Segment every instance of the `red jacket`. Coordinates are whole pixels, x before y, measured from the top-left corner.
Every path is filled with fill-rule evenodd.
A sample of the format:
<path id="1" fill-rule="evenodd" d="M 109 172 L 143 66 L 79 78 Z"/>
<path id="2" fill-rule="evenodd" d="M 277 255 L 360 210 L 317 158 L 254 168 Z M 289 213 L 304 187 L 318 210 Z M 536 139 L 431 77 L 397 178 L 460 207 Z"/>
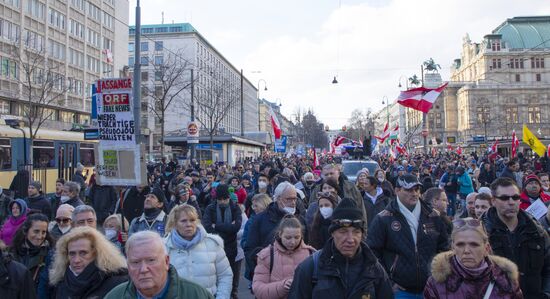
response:
<path id="1" fill-rule="evenodd" d="M 237 197 L 238 203 L 240 204 L 244 204 L 246 200 L 247 196 L 247 193 L 245 189 L 241 186 L 240 185 L 237 189 L 236 187 L 235 193 Z"/>
<path id="2" fill-rule="evenodd" d="M 525 190 L 520 194 L 521 199 L 520 200 L 520 209 L 525 210 L 531 205 L 531 201 Z M 550 201 L 550 195 L 545 194 L 541 187 L 540 195 L 539 193 L 539 197 L 543 202 L 547 202 Z"/>

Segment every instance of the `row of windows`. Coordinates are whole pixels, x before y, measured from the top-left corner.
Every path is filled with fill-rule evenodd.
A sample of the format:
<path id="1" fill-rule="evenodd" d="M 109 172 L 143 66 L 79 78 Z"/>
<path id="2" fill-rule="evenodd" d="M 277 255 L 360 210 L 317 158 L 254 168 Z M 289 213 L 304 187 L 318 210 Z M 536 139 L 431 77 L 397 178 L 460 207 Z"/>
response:
<path id="1" fill-rule="evenodd" d="M 26 30 L 25 29 L 24 42 L 25 46 L 29 47 L 38 51 L 42 51 L 44 48 L 44 37 L 41 35 L 32 31 Z"/>
<path id="2" fill-rule="evenodd" d="M 81 52 L 77 50 L 70 48 L 69 49 L 69 63 L 76 66 L 80 67 L 84 67 L 84 53 Z"/>
<path id="3" fill-rule="evenodd" d="M 157 51 L 162 51 L 163 49 L 163 41 L 154 41 L 154 50 Z M 146 52 L 149 51 L 149 42 L 145 41 L 147 42 L 142 42 L 140 43 L 142 52 Z M 130 52 L 134 52 L 135 50 L 135 44 L 133 43 L 129 43 L 128 47 L 128 51 Z"/>
<path id="4" fill-rule="evenodd" d="M 169 26 L 171 27 L 167 27 L 147 28 L 141 28 L 142 35 L 143 34 L 161 33 L 165 33 L 169 32 L 173 33 L 178 32 L 183 32 L 183 26 Z M 130 27 L 129 32 L 130 36 L 135 34 L 135 28 L 131 28 Z"/>
<path id="5" fill-rule="evenodd" d="M 87 1 L 87 12 L 89 17 L 99 22 L 101 21 L 101 9 L 95 5 Z"/>
<path id="6" fill-rule="evenodd" d="M 49 24 L 63 30 L 65 29 L 65 22 L 66 18 L 65 15 L 51 8 L 49 8 L 48 15 Z"/>
<path id="7" fill-rule="evenodd" d="M 0 1 L 7 5 L 14 6 L 12 7 L 20 8 L 20 0 L 2 0 Z"/>
<path id="8" fill-rule="evenodd" d="M 90 56 L 87 56 L 87 69 L 90 71 L 98 73 L 100 72 L 100 61 Z"/>
<path id="9" fill-rule="evenodd" d="M 101 37 L 101 35 L 93 30 L 92 30 L 89 28 L 88 27 L 87 34 L 87 42 L 92 45 L 93 45 L 98 48 L 100 47 Z"/>
<path id="10" fill-rule="evenodd" d="M 3 38 L 13 42 L 18 40 L 19 38 L 20 30 L 20 26 L 6 20 L 0 19 L 0 36 Z"/>
<path id="11" fill-rule="evenodd" d="M 28 14 L 35 18 L 42 19 L 42 21 L 45 17 L 45 10 L 46 6 L 38 0 L 28 0 L 27 11 Z"/>
<path id="12" fill-rule="evenodd" d="M 48 45 L 48 53 L 50 57 L 56 58 L 61 60 L 65 60 L 66 55 L 65 51 L 65 45 L 63 44 L 50 39 Z"/>
<path id="13" fill-rule="evenodd" d="M 512 69 L 524 69 L 524 61 L 527 61 L 527 59 L 521 58 L 511 58 L 508 65 Z M 545 68 L 544 59 L 543 57 L 532 57 L 531 59 L 530 57 L 531 64 L 531 68 L 534 69 L 541 69 Z M 502 67 L 502 59 L 498 58 L 494 58 L 491 62 L 493 63 L 491 65 L 492 69 L 501 69 Z"/>
<path id="14" fill-rule="evenodd" d="M 0 71 L 1 77 L 6 78 L 12 78 L 14 79 L 19 77 L 17 62 L 5 57 L 2 57 L 0 67 L 1 67 Z"/>
<path id="15" fill-rule="evenodd" d="M 76 20 L 70 19 L 69 32 L 74 36 L 83 39 L 84 37 L 85 26 Z"/>
<path id="16" fill-rule="evenodd" d="M 492 122 L 491 115 L 491 107 L 477 107 L 476 111 L 477 121 L 480 124 L 489 124 Z M 541 111 L 540 107 L 530 106 L 532 107 L 528 107 L 527 116 L 528 123 L 541 123 L 542 118 L 541 117 Z M 505 107 L 505 117 L 506 123 L 519 123 L 519 118 L 518 107 Z"/>

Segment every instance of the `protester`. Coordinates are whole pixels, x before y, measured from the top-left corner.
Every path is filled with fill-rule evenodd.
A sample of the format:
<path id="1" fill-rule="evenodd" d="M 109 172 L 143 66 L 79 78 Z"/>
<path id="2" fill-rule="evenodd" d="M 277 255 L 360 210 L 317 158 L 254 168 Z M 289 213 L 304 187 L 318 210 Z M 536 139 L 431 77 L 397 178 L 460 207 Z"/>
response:
<path id="1" fill-rule="evenodd" d="M 369 247 L 362 241 L 366 232 L 362 212 L 352 199 L 344 198 L 334 211 L 333 216 L 333 222 L 330 227 L 329 231 L 332 237 L 322 249 L 306 259 L 296 268 L 288 298 L 293 299 L 305 299 L 310 298 L 319 299 L 328 298 L 332 299 L 339 298 L 393 298 L 393 292 L 388 276 Z"/>
<path id="2" fill-rule="evenodd" d="M 241 263 L 236 261 L 238 243 L 237 242 L 237 236 L 242 224 L 242 218 L 241 211 L 238 205 L 230 199 L 229 187 L 225 184 L 221 184 L 216 187 L 216 201 L 210 204 L 206 209 L 202 223 L 205 229 L 209 233 L 219 235 L 223 240 L 224 250 L 234 275 L 233 278 L 231 296 L 233 298 L 237 297 L 239 277 Z"/>
<path id="3" fill-rule="evenodd" d="M 333 212 L 336 207 L 338 203 L 338 199 L 333 193 L 329 192 L 321 192 L 317 195 L 318 201 L 318 208 L 314 215 L 312 224 L 310 227 L 310 245 L 317 249 L 322 249 L 330 237 L 330 235 L 328 230 L 332 222 L 332 218 Z"/>
<path id="4" fill-rule="evenodd" d="M 495 170 L 491 162 L 484 162 L 479 174 L 478 178 L 478 182 L 481 188 L 482 187 L 487 187 L 496 179 L 496 175 Z"/>
<path id="5" fill-rule="evenodd" d="M 292 283 L 295 269 L 301 262 L 315 251 L 313 247 L 306 245 L 303 240 L 303 230 L 301 222 L 292 215 L 289 215 L 284 217 L 280 223 L 276 233 L 275 241 L 270 245 L 258 253 L 258 263 L 256 267 L 253 282 L 254 295 L 259 299 L 270 299 L 287 298 L 288 292 Z"/>
<path id="6" fill-rule="evenodd" d="M 47 216 L 48 220 L 52 213 L 51 210 L 51 206 L 49 200 L 45 198 L 41 192 L 42 184 L 38 181 L 31 181 L 28 186 L 28 196 L 25 200 L 27 204 L 28 213 L 41 213 Z"/>
<path id="7" fill-rule="evenodd" d="M 120 284 L 106 295 L 105 299 L 124 299 L 147 298 L 182 298 L 213 299 L 214 297 L 204 288 L 192 282 L 178 276 L 176 269 L 170 265 L 170 258 L 166 252 L 161 236 L 158 233 L 150 231 L 140 231 L 130 236 L 126 244 L 125 250 L 127 254 L 128 272 L 130 277 L 130 281 Z"/>
<path id="8" fill-rule="evenodd" d="M 460 166 L 456 168 L 457 180 L 457 182 L 459 187 L 458 191 L 461 199 L 465 199 L 468 195 L 474 192 L 474 189 L 472 180 L 469 174 L 465 171 L 464 167 Z"/>
<path id="9" fill-rule="evenodd" d="M 114 213 L 115 207 L 118 197 L 116 192 L 113 186 L 101 185 L 96 182 L 93 186 L 90 187 L 88 197 L 90 201 L 90 205 L 93 207 L 96 212 L 98 225 L 102 226 L 106 218 L 110 215 Z"/>
<path id="10" fill-rule="evenodd" d="M 525 210 L 534 202 L 540 199 L 543 203 L 550 202 L 550 196 L 543 192 L 542 184 L 538 176 L 533 174 L 526 176 L 523 182 L 523 190 L 521 194 L 520 205 L 520 209 Z"/>
<path id="11" fill-rule="evenodd" d="M 538 173 L 538 175 L 541 182 L 542 188 L 542 192 L 546 193 L 545 194 L 550 196 L 550 174 L 549 174 L 545 172 Z"/>
<path id="12" fill-rule="evenodd" d="M 491 206 L 492 196 L 488 194 L 484 193 L 478 193 L 475 198 L 475 213 L 476 219 L 481 219 L 483 215 Z"/>
<path id="13" fill-rule="evenodd" d="M 86 181 L 86 177 L 83 175 L 84 167 L 81 163 L 77 163 L 76 169 L 72 179 L 73 182 L 77 183 L 79 187 L 78 190 L 78 196 L 81 200 L 85 198 L 85 191 L 87 187 Z M 74 205 L 73 205 L 73 206 L 77 207 Z"/>
<path id="14" fill-rule="evenodd" d="M 61 198 L 63 194 L 63 187 L 66 181 L 62 178 L 58 178 L 56 181 L 55 188 L 55 192 L 51 195 L 49 199 L 52 210 L 52 214 L 49 219 L 55 219 L 57 210 L 62 203 L 61 202 Z"/>
<path id="15" fill-rule="evenodd" d="M 337 199 L 337 204 L 340 200 L 340 197 L 337 195 L 342 192 L 340 192 L 338 183 L 334 178 L 330 178 L 325 180 L 319 184 L 320 188 L 319 189 L 320 191 L 315 195 L 311 194 L 311 199 L 315 199 L 315 201 L 311 201 L 306 213 L 306 223 L 308 227 L 312 227 L 312 225 L 315 213 L 319 209 L 318 204 L 318 200 L 317 195 L 320 193 L 330 193 L 334 195 Z M 317 190 L 317 188 L 314 189 Z"/>
<path id="16" fill-rule="evenodd" d="M 150 186 L 137 185 L 139 186 L 128 187 L 124 192 L 122 202 L 119 201 L 116 206 L 115 213 L 119 213 L 122 211 L 126 219 L 132 220 L 135 218 L 140 216 L 143 212 L 144 203 L 146 195 L 150 193 Z"/>
<path id="17" fill-rule="evenodd" d="M 302 179 L 294 186 L 299 190 L 300 190 L 304 193 L 305 197 L 304 205 L 309 205 L 309 200 L 313 191 L 315 187 L 315 179 L 313 173 L 309 172 L 306 172 L 302 177 Z"/>
<path id="18" fill-rule="evenodd" d="M 68 204 L 61 204 L 57 210 L 55 217 L 55 222 L 54 226 L 50 229 L 50 233 L 52 237 L 56 240 L 60 238 L 63 235 L 67 233 L 71 230 L 72 226 L 72 214 L 74 210 L 74 207 Z"/>
<path id="19" fill-rule="evenodd" d="M 169 206 L 168 210 L 170 211 L 176 206 L 183 204 L 188 204 L 194 206 L 199 214 L 199 218 L 201 218 L 200 208 L 198 202 L 196 201 L 194 196 L 191 196 L 191 188 L 185 184 L 180 184 L 176 186 L 174 197 L 174 200 L 169 203 Z"/>
<path id="20" fill-rule="evenodd" d="M 447 214 L 452 217 L 458 214 L 457 207 L 457 203 L 460 201 L 457 201 L 458 185 L 458 178 L 456 174 L 452 165 L 448 165 L 446 171 L 441 177 L 439 183 L 439 188 L 444 189 L 448 199 L 449 203 L 448 212 Z"/>
<path id="21" fill-rule="evenodd" d="M 207 233 L 205 229 L 200 223 L 196 209 L 189 205 L 184 204 L 176 207 L 171 211 L 168 217 L 167 228 L 168 234 L 164 241 L 170 259 L 170 263 L 177 271 L 180 277 L 188 279 L 207 289 L 214 297 L 219 299 L 226 298 L 231 298 L 232 282 L 233 276 L 229 261 L 224 250 L 224 241 L 220 236 Z"/>
<path id="22" fill-rule="evenodd" d="M 165 232 L 165 225 L 167 216 L 163 210 L 166 205 L 166 200 L 164 196 L 164 192 L 158 188 L 153 188 L 149 194 L 145 197 L 143 213 L 140 217 L 134 218 L 131 222 L 128 232 L 129 236 L 139 231 L 148 230 L 156 231 L 159 235 L 164 236 Z"/>
<path id="23" fill-rule="evenodd" d="M 53 265 L 49 274 L 50 284 L 55 286 L 55 298 L 61 299 L 78 298 L 102 298 L 111 290 L 116 286 L 128 280 L 126 262 L 124 257 L 101 233 L 94 229 L 89 227 L 79 227 L 72 230 L 57 241 Z"/>
<path id="24" fill-rule="evenodd" d="M 367 223 L 369 226 L 376 215 L 382 211 L 390 203 L 391 199 L 385 195 L 382 188 L 378 186 L 375 178 L 371 176 L 367 176 L 363 184 L 364 192 L 362 192 L 364 204 L 366 210 L 367 218 Z"/>
<path id="25" fill-rule="evenodd" d="M 493 206 L 485 214 L 482 220 L 488 232 L 490 244 L 495 255 L 507 258 L 517 265 L 520 273 L 520 287 L 526 299 L 535 298 L 550 298 L 550 238 L 534 218 L 519 208 L 520 202 L 520 190 L 515 181 L 507 177 L 500 177 L 491 184 L 491 189 L 494 195 L 492 200 Z"/>
<path id="26" fill-rule="evenodd" d="M 92 206 L 86 205 L 80 205 L 75 208 L 72 213 L 72 219 L 73 227 L 78 227 L 87 226 L 92 228 L 97 229 L 97 220 L 95 211 Z"/>
<path id="27" fill-rule="evenodd" d="M 442 189 L 436 187 L 432 187 L 425 191 L 422 197 L 422 201 L 424 202 L 435 211 L 438 212 L 445 225 L 448 234 L 450 235 L 452 231 L 452 227 L 451 218 L 447 215 L 448 201 L 447 197 L 445 193 Z"/>
<path id="28" fill-rule="evenodd" d="M 10 212 L 8 217 L 0 229 L 0 240 L 2 240 L 6 246 L 10 246 L 15 235 L 20 226 L 23 224 L 27 217 L 27 205 L 25 201 L 21 199 L 15 199 L 9 203 L 8 207 Z"/>
<path id="29" fill-rule="evenodd" d="M 61 203 L 64 204 L 68 204 L 76 208 L 77 207 L 81 205 L 84 205 L 84 203 L 81 199 L 80 195 L 81 191 L 81 186 L 80 184 L 76 182 L 69 181 L 64 184 L 62 195 L 60 199 Z"/>
<path id="30" fill-rule="evenodd" d="M 378 186 L 382 188 L 384 192 L 384 193 L 387 197 L 391 198 L 395 197 L 394 188 L 391 182 L 387 180 L 386 172 L 382 169 L 377 169 L 374 174 L 374 176 L 378 182 Z"/>
<path id="31" fill-rule="evenodd" d="M 429 262 L 437 253 L 448 250 L 448 236 L 446 228 L 439 214 L 420 201 L 420 183 L 415 176 L 407 174 L 397 178 L 395 191 L 397 196 L 382 212 L 377 215 L 371 224 L 367 238 L 367 243 L 379 260 L 384 266 L 394 286 L 395 298 L 421 298 L 424 286 L 429 275 Z"/>
<path id="32" fill-rule="evenodd" d="M 462 209 L 458 211 L 462 211 L 462 213 L 458 214 L 457 213 L 457 217 L 462 218 L 468 218 L 466 217 L 476 218 L 475 213 L 475 201 L 477 194 L 476 192 L 471 192 L 473 193 L 468 194 L 465 199 L 465 205 L 466 206 L 462 205 Z"/>
<path id="33" fill-rule="evenodd" d="M 126 218 L 123 219 L 124 223 L 122 222 L 120 214 L 113 214 L 106 218 L 103 224 L 103 228 L 105 235 L 106 239 L 112 243 L 119 249 L 121 253 L 124 253 L 124 243 L 127 239 L 128 236 L 127 231 L 129 227 L 129 224 Z"/>
<path id="34" fill-rule="evenodd" d="M 22 264 L 14 260 L 12 255 L 9 253 L 8 249 L 4 243 L 0 240 L 0 298 L 27 299 L 33 299 L 37 298 L 33 279 L 27 268 Z"/>
<path id="35" fill-rule="evenodd" d="M 12 242 L 11 251 L 15 260 L 23 264 L 30 272 L 34 282 L 34 287 L 36 291 L 38 298 L 50 298 L 51 288 L 49 285 L 49 279 L 48 270 L 52 261 L 53 249 L 55 245 L 55 241 L 50 235 L 48 231 L 48 217 L 43 214 L 33 214 L 28 216 L 26 220 L 17 232 Z"/>
<path id="36" fill-rule="evenodd" d="M 28 196 L 28 188 L 30 179 L 30 175 L 28 170 L 26 169 L 21 169 L 19 170 L 18 170 L 11 183 L 9 189 L 10 190 L 14 192 L 14 197 L 12 198 L 27 198 Z"/>
<path id="37" fill-rule="evenodd" d="M 424 290 L 424 299 L 430 299 L 447 298 L 451 299 L 476 298 L 510 298 L 519 299 L 523 298 L 518 279 L 519 275 L 516 265 L 508 259 L 490 254 L 491 249 L 489 243 L 487 234 L 479 220 L 469 217 L 453 221 L 454 228 L 451 237 L 452 251 L 440 253 L 433 259 L 431 269 L 432 275 L 429 279 Z"/>

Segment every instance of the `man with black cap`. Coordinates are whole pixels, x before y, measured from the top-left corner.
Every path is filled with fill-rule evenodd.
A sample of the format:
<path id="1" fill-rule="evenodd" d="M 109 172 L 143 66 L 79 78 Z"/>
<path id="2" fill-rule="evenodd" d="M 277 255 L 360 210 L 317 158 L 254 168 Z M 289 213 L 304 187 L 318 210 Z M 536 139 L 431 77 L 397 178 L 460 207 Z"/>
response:
<path id="1" fill-rule="evenodd" d="M 415 175 L 406 174 L 397 178 L 395 190 L 396 194 L 396 200 L 391 201 L 389 205 L 374 218 L 369 228 L 369 233 L 367 237 L 367 243 L 385 268 L 392 282 L 396 298 L 422 298 L 422 293 L 427 280 L 430 275 L 430 264 L 433 257 L 438 253 L 449 249 L 448 236 L 445 225 L 438 213 L 420 201 L 420 190 L 421 184 Z"/>
<path id="2" fill-rule="evenodd" d="M 317 298 L 393 298 L 393 292 L 387 274 L 375 256 L 366 243 L 362 241 L 365 233 L 363 214 L 352 199 L 344 198 L 333 212 L 333 219 L 329 229 L 331 236 L 323 248 L 302 262 L 295 271 L 292 285 L 289 294 L 288 299 Z"/>
<path id="3" fill-rule="evenodd" d="M 27 204 L 30 213 L 36 212 L 41 213 L 45 215 L 49 218 L 51 218 L 51 205 L 49 200 L 45 198 L 41 192 L 42 184 L 38 181 L 31 181 L 28 186 L 28 196 L 25 200 Z"/>
<path id="4" fill-rule="evenodd" d="M 230 198 L 229 186 L 225 184 L 219 184 L 216 188 L 216 201 L 211 203 L 206 209 L 202 222 L 203 226 L 208 233 L 217 234 L 224 240 L 224 250 L 233 272 L 232 298 L 237 298 L 241 261 L 237 262 L 235 260 L 237 253 L 237 234 L 241 228 L 242 220 L 242 213 L 236 202 L 233 202 Z"/>
<path id="5" fill-rule="evenodd" d="M 165 233 L 165 227 L 167 215 L 164 210 L 167 204 L 163 191 L 156 187 L 145 197 L 143 214 L 139 217 L 134 218 L 131 222 L 128 233 L 129 236 L 136 232 L 140 231 L 149 230 L 158 232 L 163 237 Z"/>

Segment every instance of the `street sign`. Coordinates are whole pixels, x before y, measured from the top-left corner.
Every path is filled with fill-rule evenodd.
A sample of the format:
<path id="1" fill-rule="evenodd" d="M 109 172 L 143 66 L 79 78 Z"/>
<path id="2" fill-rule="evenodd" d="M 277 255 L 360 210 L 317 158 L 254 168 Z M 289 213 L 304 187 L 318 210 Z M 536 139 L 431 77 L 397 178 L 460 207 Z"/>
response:
<path id="1" fill-rule="evenodd" d="M 136 136 L 133 109 L 135 105 L 132 90 L 132 80 L 128 78 L 110 78 L 98 80 L 93 89 L 94 93 L 92 97 L 95 101 L 95 110 L 91 115 L 96 115 L 97 131 L 97 138 L 99 142 L 95 147 L 98 164 L 96 168 L 98 176 L 97 180 L 102 185 L 123 186 L 144 184 L 146 179 L 143 153 L 145 149 L 136 142 Z M 90 131 L 88 136 L 93 137 L 94 133 Z"/>
<path id="2" fill-rule="evenodd" d="M 190 121 L 187 126 L 187 143 L 196 144 L 200 143 L 199 142 L 199 128 L 198 123 L 194 121 Z"/>
<path id="3" fill-rule="evenodd" d="M 282 135 L 280 139 L 276 139 L 275 142 L 275 152 L 281 153 L 285 153 L 286 151 L 287 140 L 287 136 L 286 135 Z"/>

